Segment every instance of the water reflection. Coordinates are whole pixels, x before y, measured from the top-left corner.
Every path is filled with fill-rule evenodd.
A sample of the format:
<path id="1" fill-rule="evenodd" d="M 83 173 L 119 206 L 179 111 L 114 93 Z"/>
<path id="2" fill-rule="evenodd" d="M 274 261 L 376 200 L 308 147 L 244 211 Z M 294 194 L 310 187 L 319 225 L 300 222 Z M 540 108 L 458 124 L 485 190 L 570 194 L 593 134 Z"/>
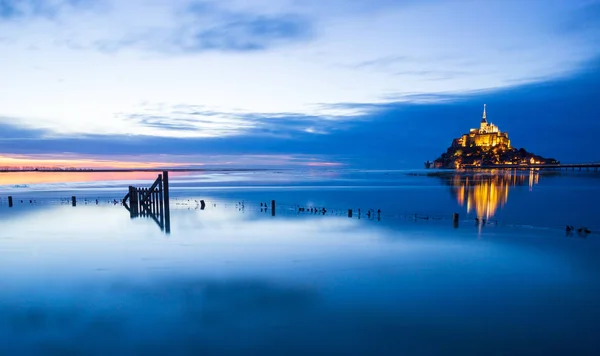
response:
<path id="1" fill-rule="evenodd" d="M 1 355 L 58 354 L 157 354 L 180 355 L 213 354 L 438 354 L 481 355 L 492 349 L 501 354 L 551 354 L 557 350 L 579 354 L 599 354 L 595 325 L 599 319 L 598 244 L 570 239 L 550 239 L 541 244 L 531 230 L 517 230 L 521 239 L 513 239 L 514 230 L 494 230 L 495 243 L 476 242 L 473 229 L 453 229 L 422 224 L 405 224 L 401 229 L 344 217 L 279 213 L 275 218 L 251 208 L 240 212 L 231 199 L 204 210 L 173 203 L 173 234 L 167 239 L 147 221 L 131 220 L 120 206 L 108 205 L 71 206 L 61 205 L 38 206 L 28 214 L 13 214 L 19 210 L 4 209 L 12 217 L 2 223 L 0 254 L 0 351 Z M 455 187 L 472 191 L 473 177 L 466 184 Z"/>
<path id="2" fill-rule="evenodd" d="M 535 170 L 531 170 L 526 173 L 509 170 L 501 170 L 487 173 L 463 174 L 456 174 L 446 182 L 451 185 L 451 190 L 457 201 L 460 206 L 466 206 L 467 213 L 474 211 L 479 219 L 490 219 L 495 215 L 498 208 L 502 208 L 508 201 L 509 192 L 512 187 L 528 185 L 530 192 L 539 182 L 539 171 Z"/>
<path id="3" fill-rule="evenodd" d="M 153 220 L 157 224 L 161 231 L 163 231 L 168 234 L 170 233 L 170 210 L 159 209 L 158 207 L 153 204 L 151 208 L 144 208 L 141 212 L 136 210 L 132 208 L 124 201 L 122 204 L 125 209 L 129 214 L 131 219 L 141 218 L 145 218 Z"/>

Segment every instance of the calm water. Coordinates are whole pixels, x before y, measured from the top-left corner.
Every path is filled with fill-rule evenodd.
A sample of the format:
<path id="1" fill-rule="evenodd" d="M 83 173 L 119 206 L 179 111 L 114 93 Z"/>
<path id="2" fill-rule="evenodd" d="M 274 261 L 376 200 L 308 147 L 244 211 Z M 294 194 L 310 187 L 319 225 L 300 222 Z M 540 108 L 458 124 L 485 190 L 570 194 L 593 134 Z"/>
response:
<path id="1" fill-rule="evenodd" d="M 49 178 L 4 176 L 0 196 L 0 354 L 240 354 L 472 354 L 599 354 L 596 329 L 600 323 L 600 237 L 598 230 L 600 187 L 595 173 L 548 175 L 534 173 L 431 177 L 395 172 L 280 172 L 186 175 L 173 178 L 171 232 L 168 236 L 151 219 L 131 219 L 124 207 L 107 202 L 121 197 L 130 181 L 145 185 L 152 176 L 80 178 L 78 182 Z M 564 225 L 587 226 L 593 233 L 566 235 Z M 297 213 L 297 207 L 327 207 L 327 214 Z M 260 202 L 278 201 L 276 217 L 261 209 Z M 366 216 L 370 208 L 382 210 L 381 219 Z M 78 195 L 77 208 L 60 198 Z M 461 214 L 458 229 L 451 222 L 453 211 Z M 7 208 L 6 195 L 15 196 L 15 207 Z M 208 202 L 205 211 L 198 208 L 199 198 Z M 475 217 L 487 220 L 485 225 L 475 225 Z M 355 209 L 352 219 L 346 216 L 349 208 Z"/>

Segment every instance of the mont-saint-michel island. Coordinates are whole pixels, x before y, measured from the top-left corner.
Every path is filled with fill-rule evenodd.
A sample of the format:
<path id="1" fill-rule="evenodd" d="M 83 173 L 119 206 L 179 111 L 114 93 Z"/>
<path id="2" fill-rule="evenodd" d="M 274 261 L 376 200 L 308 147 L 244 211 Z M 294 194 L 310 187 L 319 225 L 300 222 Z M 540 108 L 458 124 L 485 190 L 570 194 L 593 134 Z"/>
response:
<path id="1" fill-rule="evenodd" d="M 495 125 L 487 120 L 486 105 L 484 103 L 483 113 L 479 128 L 472 128 L 469 132 L 453 140 L 451 145 L 446 152 L 432 162 L 428 161 L 424 163 L 426 168 L 437 168 L 458 169 L 474 167 L 488 167 L 512 165 L 519 166 L 533 166 L 547 164 L 559 164 L 558 160 L 551 158 L 546 158 L 529 152 L 523 148 L 518 149 L 512 146 L 507 132 L 503 132 Z"/>

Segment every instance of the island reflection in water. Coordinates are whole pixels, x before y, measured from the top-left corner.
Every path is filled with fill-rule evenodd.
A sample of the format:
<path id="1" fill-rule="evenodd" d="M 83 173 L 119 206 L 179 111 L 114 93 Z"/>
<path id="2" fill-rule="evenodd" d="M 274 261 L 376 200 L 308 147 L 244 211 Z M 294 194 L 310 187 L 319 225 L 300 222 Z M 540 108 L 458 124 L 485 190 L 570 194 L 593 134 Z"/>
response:
<path id="1" fill-rule="evenodd" d="M 459 205 L 463 208 L 466 204 L 467 213 L 474 211 L 479 219 L 483 218 L 488 219 L 494 217 L 498 208 L 502 208 L 508 201 L 509 192 L 512 187 L 529 185 L 530 192 L 539 182 L 539 171 L 533 169 L 526 173 L 510 170 L 492 171 L 487 173 L 467 175 L 461 174 L 456 174 L 446 182 L 451 185 L 451 190 Z"/>

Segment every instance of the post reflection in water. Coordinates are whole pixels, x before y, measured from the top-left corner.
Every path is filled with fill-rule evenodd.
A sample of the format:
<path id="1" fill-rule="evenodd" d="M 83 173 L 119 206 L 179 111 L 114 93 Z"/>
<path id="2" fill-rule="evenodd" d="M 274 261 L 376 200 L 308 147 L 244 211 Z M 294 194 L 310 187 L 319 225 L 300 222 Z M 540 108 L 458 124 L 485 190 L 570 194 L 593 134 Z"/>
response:
<path id="1" fill-rule="evenodd" d="M 528 173 L 509 170 L 492 171 L 485 173 L 476 173 L 471 175 L 457 174 L 452 177 L 448 182 L 451 186 L 451 190 L 459 205 L 464 207 L 466 205 L 467 213 L 474 211 L 479 219 L 490 219 L 495 215 L 498 208 L 502 208 L 508 201 L 510 187 L 529 185 L 530 192 L 534 185 L 538 184 L 539 180 L 539 171 L 531 169 Z"/>

